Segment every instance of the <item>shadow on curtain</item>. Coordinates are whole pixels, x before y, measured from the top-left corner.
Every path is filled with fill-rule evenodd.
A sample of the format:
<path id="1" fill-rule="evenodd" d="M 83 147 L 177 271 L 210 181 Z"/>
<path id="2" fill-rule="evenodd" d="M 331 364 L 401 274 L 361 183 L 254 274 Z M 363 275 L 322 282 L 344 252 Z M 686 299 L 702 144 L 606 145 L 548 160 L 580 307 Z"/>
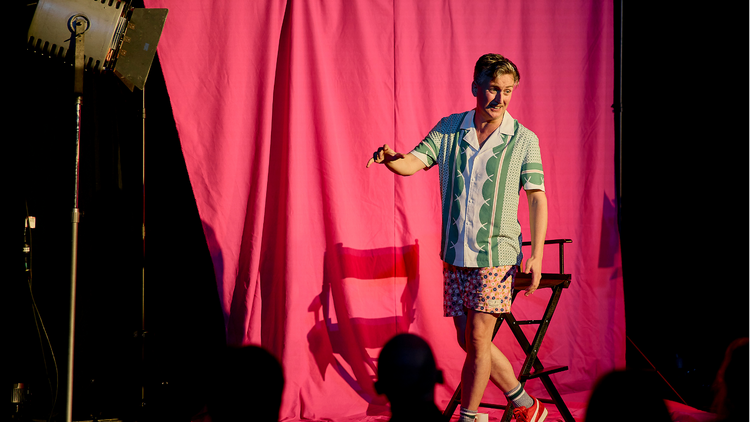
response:
<path id="1" fill-rule="evenodd" d="M 386 405 L 386 399 L 375 392 L 373 381 L 377 372 L 377 353 L 388 340 L 398 333 L 408 332 L 415 316 L 415 302 L 419 287 L 419 243 L 415 240 L 415 244 L 402 247 L 361 250 L 345 247 L 340 242 L 327 249 L 324 260 L 324 279 L 320 295 L 315 297 L 307 310 L 314 314 L 316 323 L 307 335 L 310 351 L 314 357 L 322 378 L 329 364 L 345 379 L 353 389 L 372 405 Z M 373 297 L 399 297 L 401 312 L 394 316 L 388 309 L 373 307 L 368 299 Z"/>

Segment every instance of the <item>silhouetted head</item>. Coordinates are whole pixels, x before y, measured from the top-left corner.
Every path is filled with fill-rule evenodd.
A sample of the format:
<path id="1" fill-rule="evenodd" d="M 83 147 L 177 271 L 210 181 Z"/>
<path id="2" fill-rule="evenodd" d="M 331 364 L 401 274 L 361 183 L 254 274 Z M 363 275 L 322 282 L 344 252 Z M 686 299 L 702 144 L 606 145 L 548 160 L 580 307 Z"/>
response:
<path id="1" fill-rule="evenodd" d="M 433 354 L 427 342 L 418 336 L 411 334 L 398 334 L 388 341 L 380 353 L 378 360 L 378 380 L 375 384 L 376 391 L 380 394 L 385 394 L 391 403 L 403 401 L 433 401 L 435 384 L 443 382 L 442 372 L 437 369 Z"/>
<path id="2" fill-rule="evenodd" d="M 276 358 L 266 350 L 258 346 L 246 346 L 242 347 L 227 347 L 218 366 L 218 373 L 216 379 L 216 384 L 211 386 L 212 393 L 209 405 L 209 412 L 213 421 L 217 422 L 232 421 L 278 421 L 284 382 L 282 366 Z"/>
<path id="3" fill-rule="evenodd" d="M 672 422 L 671 418 L 665 402 L 653 388 L 654 383 L 646 379 L 645 373 L 634 371 L 613 371 L 602 377 L 597 383 L 589 400 L 585 422 L 598 422 L 602 421 L 613 422 L 629 422 L 642 420 Z"/>
<path id="4" fill-rule="evenodd" d="M 748 385 L 748 361 L 749 339 L 745 337 L 733 341 L 726 350 L 724 359 L 718 371 L 714 383 L 715 397 L 710 410 L 719 415 L 719 420 L 748 420 L 748 399 L 750 395 Z"/>

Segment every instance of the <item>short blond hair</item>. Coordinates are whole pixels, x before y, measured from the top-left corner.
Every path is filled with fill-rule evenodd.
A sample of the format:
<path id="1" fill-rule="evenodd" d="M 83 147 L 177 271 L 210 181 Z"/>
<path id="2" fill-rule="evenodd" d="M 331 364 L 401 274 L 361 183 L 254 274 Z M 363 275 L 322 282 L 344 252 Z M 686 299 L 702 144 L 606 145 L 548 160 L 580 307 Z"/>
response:
<path id="1" fill-rule="evenodd" d="M 474 72 L 474 81 L 478 83 L 482 83 L 484 78 L 488 78 L 493 79 L 501 75 L 508 74 L 513 76 L 515 85 L 518 85 L 520 78 L 520 74 L 515 64 L 505 57 L 499 54 L 488 53 L 479 58 L 475 65 Z"/>

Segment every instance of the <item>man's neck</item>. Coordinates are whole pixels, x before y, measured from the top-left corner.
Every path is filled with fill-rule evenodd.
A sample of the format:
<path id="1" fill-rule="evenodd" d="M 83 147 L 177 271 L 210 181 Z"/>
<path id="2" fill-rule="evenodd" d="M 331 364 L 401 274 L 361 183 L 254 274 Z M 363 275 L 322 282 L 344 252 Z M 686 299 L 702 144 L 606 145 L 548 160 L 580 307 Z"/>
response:
<path id="1" fill-rule="evenodd" d="M 477 137 L 480 145 L 481 146 L 497 128 L 501 125 L 503 120 L 506 113 L 504 113 L 499 119 L 491 120 L 483 120 L 478 110 L 475 110 L 474 119 L 474 125 L 477 133 Z"/>

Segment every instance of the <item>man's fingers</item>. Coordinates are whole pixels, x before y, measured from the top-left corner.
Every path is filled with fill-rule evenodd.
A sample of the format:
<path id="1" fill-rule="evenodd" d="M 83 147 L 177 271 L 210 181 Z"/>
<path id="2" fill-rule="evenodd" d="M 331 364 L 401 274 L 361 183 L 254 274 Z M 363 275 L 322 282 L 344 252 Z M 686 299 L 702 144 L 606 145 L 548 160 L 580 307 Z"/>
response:
<path id="1" fill-rule="evenodd" d="M 384 153 L 387 153 L 390 149 L 387 144 L 382 147 L 378 148 L 373 154 L 372 158 L 369 159 L 367 164 L 366 167 L 368 168 L 374 163 L 382 163 L 384 160 Z"/>
<path id="2" fill-rule="evenodd" d="M 537 273 L 532 271 L 529 268 L 529 271 L 525 271 L 525 273 L 533 275 L 532 276 L 532 282 L 530 286 L 524 291 L 526 291 L 525 296 L 529 296 L 534 293 L 537 289 L 540 283 L 541 275 L 537 275 Z"/>
<path id="3" fill-rule="evenodd" d="M 403 156 L 390 148 L 386 143 L 375 152 L 373 153 L 373 157 L 369 160 L 366 166 L 368 168 L 374 163 L 382 163 L 386 161 L 386 155 L 393 157 L 402 158 Z M 391 159 L 387 160 L 390 161 Z"/>
<path id="4" fill-rule="evenodd" d="M 368 162 L 366 166 L 368 168 L 374 163 L 379 163 L 383 161 L 382 157 L 382 148 L 379 148 L 378 150 L 374 152 L 372 156 L 368 161 Z"/>
<path id="5" fill-rule="evenodd" d="M 386 144 L 383 147 L 378 150 L 381 154 L 381 160 L 385 160 L 385 155 L 387 155 L 391 157 L 402 158 L 403 156 L 396 151 L 392 149 Z"/>

